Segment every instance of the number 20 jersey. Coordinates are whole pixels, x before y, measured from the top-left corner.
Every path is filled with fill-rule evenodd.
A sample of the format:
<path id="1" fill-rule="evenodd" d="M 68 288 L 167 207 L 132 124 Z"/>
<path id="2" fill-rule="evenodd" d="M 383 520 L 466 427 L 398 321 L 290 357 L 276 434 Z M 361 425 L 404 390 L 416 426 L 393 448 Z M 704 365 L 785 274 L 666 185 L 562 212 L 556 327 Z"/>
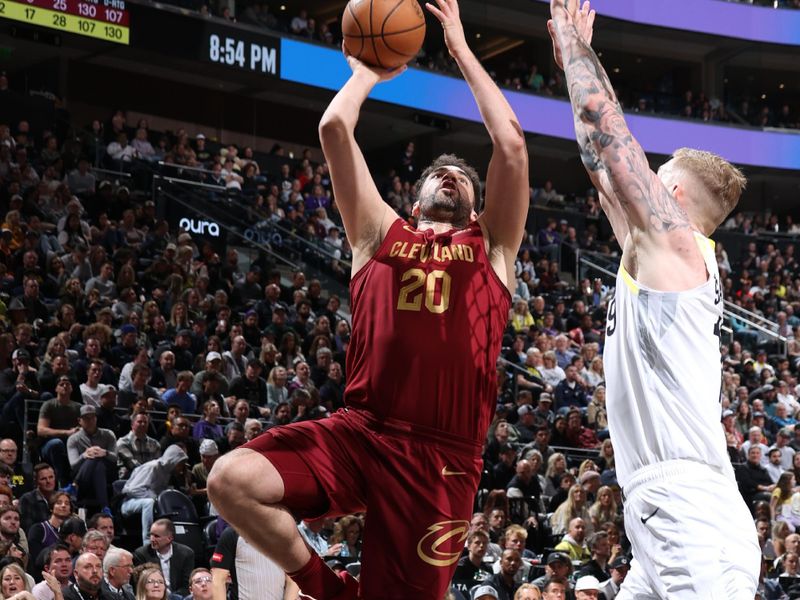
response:
<path id="1" fill-rule="evenodd" d="M 489 262 L 480 225 L 474 221 L 466 229 L 437 234 L 430 230 L 418 231 L 399 218 L 394 222 L 376 253 L 351 281 L 352 334 L 347 356 L 348 381 L 344 401 L 348 407 L 366 409 L 379 419 L 395 419 L 478 444 L 483 441 L 497 404 L 496 365 L 510 306 L 510 294 Z"/>
<path id="2" fill-rule="evenodd" d="M 704 258 L 709 276 L 705 283 L 691 290 L 679 292 L 651 291 L 635 281 L 621 264 L 617 277 L 615 296 L 609 305 L 604 353 L 609 429 L 614 446 L 617 478 L 623 488 L 638 469 L 668 460 L 687 460 L 707 464 L 722 474 L 734 478 L 720 421 L 721 363 L 719 329 L 722 319 L 722 298 L 719 275 L 712 241 L 696 232 L 695 238 Z"/>

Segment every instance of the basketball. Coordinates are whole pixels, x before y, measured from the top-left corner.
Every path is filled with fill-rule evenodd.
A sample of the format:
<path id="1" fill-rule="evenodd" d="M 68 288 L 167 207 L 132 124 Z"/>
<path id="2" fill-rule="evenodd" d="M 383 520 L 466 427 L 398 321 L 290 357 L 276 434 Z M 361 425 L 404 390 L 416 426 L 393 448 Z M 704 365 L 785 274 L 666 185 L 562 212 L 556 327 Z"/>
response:
<path id="1" fill-rule="evenodd" d="M 417 0 L 350 0 L 345 9 L 342 20 L 342 32 L 346 49 L 354 57 L 374 67 L 389 69 L 395 68 L 407 63 L 418 53 L 424 40 L 426 30 L 425 17 L 422 9 Z"/>

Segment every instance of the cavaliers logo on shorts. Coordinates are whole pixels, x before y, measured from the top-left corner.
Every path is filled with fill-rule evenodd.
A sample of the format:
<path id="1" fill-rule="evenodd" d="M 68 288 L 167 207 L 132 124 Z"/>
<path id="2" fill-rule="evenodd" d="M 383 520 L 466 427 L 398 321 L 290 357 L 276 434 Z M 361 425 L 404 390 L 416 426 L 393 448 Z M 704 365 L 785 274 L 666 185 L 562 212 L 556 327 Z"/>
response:
<path id="1" fill-rule="evenodd" d="M 428 527 L 427 533 L 420 540 L 417 545 L 417 552 L 420 559 L 429 564 L 438 567 L 449 567 L 458 561 L 464 549 L 464 543 L 467 538 L 469 529 L 469 522 L 464 520 L 441 521 Z"/>

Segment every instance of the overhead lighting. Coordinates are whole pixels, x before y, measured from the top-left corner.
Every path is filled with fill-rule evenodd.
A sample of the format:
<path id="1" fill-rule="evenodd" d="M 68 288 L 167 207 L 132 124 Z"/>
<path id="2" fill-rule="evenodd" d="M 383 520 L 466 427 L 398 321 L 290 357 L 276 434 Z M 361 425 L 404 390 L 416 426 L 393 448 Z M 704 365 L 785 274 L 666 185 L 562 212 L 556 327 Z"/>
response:
<path id="1" fill-rule="evenodd" d="M 618 67 L 614 67 L 613 70 L 614 73 L 616 74 L 620 73 L 620 68 Z"/>
<path id="2" fill-rule="evenodd" d="M 475 35 L 476 39 L 480 39 L 481 37 L 481 33 L 476 33 Z"/>
<path id="3" fill-rule="evenodd" d="M 286 6 L 284 5 L 280 5 L 280 9 L 281 11 L 285 11 L 286 10 Z"/>
<path id="4" fill-rule="evenodd" d="M 784 83 L 780 83 L 779 85 L 779 89 L 783 90 L 785 88 L 785 84 Z"/>
<path id="5" fill-rule="evenodd" d="M 766 94 L 762 94 L 761 97 L 762 100 L 764 100 L 768 97 L 767 96 Z"/>

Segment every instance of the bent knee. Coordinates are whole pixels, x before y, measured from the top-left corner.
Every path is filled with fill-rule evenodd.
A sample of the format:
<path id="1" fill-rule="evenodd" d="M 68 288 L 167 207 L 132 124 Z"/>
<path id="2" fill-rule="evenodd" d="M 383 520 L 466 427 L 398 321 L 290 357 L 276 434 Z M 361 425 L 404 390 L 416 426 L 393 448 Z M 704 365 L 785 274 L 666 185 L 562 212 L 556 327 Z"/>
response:
<path id="1" fill-rule="evenodd" d="M 207 479 L 207 490 L 210 500 L 218 507 L 222 505 L 238 505 L 253 501 L 263 504 L 279 503 L 284 494 L 283 480 L 275 467 L 266 457 L 250 449 L 237 449 L 219 458 L 214 464 Z"/>

